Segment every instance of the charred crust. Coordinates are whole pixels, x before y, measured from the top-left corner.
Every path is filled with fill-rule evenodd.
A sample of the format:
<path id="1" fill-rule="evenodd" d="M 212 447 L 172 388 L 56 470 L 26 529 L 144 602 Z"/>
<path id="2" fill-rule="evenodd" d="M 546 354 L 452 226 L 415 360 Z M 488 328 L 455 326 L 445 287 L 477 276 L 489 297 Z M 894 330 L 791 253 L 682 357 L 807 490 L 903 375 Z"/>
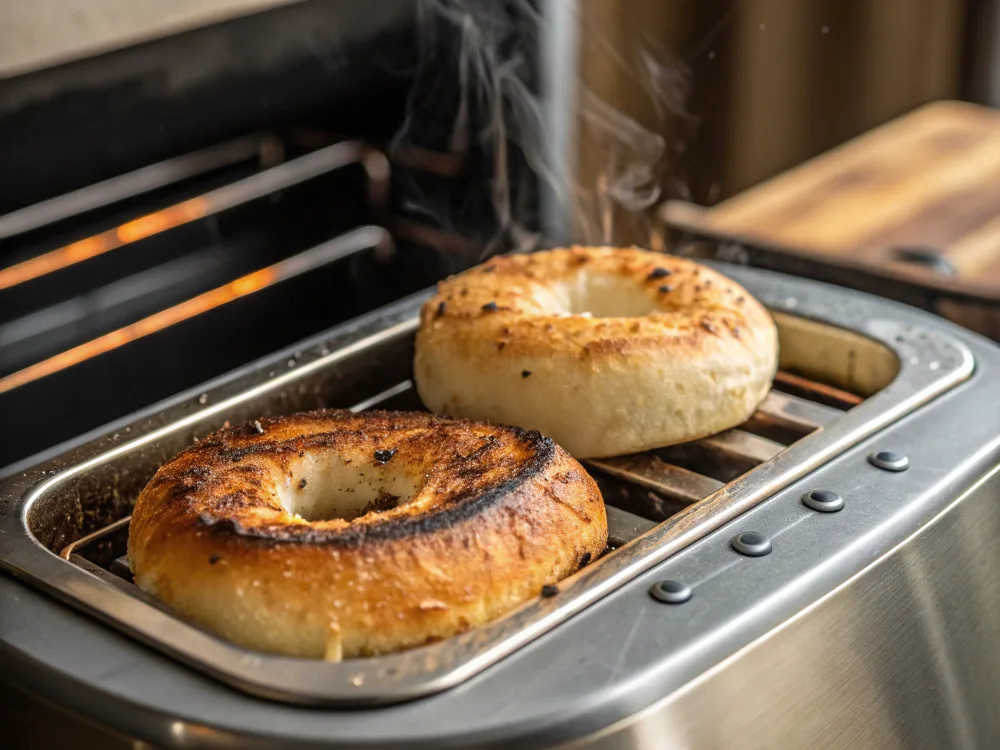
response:
<path id="1" fill-rule="evenodd" d="M 468 462 L 473 462 L 477 461 L 487 452 L 499 443 L 499 439 L 495 436 L 488 436 L 484 437 L 480 446 L 470 453 L 464 456 L 463 459 Z"/>
<path id="2" fill-rule="evenodd" d="M 532 371 L 526 370 L 522 370 L 521 375 L 522 379 L 530 377 L 532 375 Z"/>
<path id="3" fill-rule="evenodd" d="M 438 303 L 436 310 L 436 317 L 440 318 L 446 313 L 447 304 L 444 300 Z"/>
<path id="4" fill-rule="evenodd" d="M 368 503 L 362 510 L 362 514 L 373 512 L 384 512 L 398 506 L 400 498 L 398 496 L 387 493 L 382 493 L 374 500 Z"/>
<path id="5" fill-rule="evenodd" d="M 448 315 L 433 335 L 440 338 L 448 333 L 441 326 L 454 323 L 454 333 L 470 346 L 483 347 L 494 356 L 506 356 L 513 349 L 519 355 L 529 355 L 558 346 L 580 362 L 607 355 L 614 356 L 661 346 L 668 331 L 671 346 L 705 347 L 706 335 L 699 318 L 702 314 L 732 311 L 738 318 L 754 300 L 737 284 L 691 260 L 669 257 L 638 249 L 602 247 L 567 247 L 544 252 L 488 259 L 483 265 L 446 282 L 428 309 L 431 315 L 420 320 L 430 328 L 434 306 L 439 299 L 449 299 Z M 520 284 L 529 284 L 533 268 L 542 270 L 536 275 L 544 284 L 574 273 L 583 259 L 600 274 L 620 275 L 643 283 L 655 306 L 645 319 L 652 319 L 649 325 L 639 321 L 565 321 L 555 313 L 518 303 L 523 294 Z M 719 316 L 713 332 L 730 340 L 731 325 Z M 488 265 L 496 269 L 492 277 L 477 275 Z M 539 340 L 552 334 L 554 341 Z M 744 324 L 743 341 L 749 338 Z M 461 299 L 460 292 L 468 292 L 467 299 Z M 496 315 L 488 312 L 496 305 Z"/>
<path id="6" fill-rule="evenodd" d="M 491 301 L 481 306 L 481 310 L 485 312 L 496 312 L 499 308 L 495 301 Z"/>
<path id="7" fill-rule="evenodd" d="M 583 552 L 579 561 L 579 567 L 582 568 L 589 564 L 591 562 L 592 556 L 590 552 Z"/>
<path id="8" fill-rule="evenodd" d="M 218 517 L 206 512 L 201 512 L 198 517 L 198 522 L 213 533 L 228 534 L 239 536 L 247 535 L 250 531 L 237 520 L 229 517 Z"/>
<path id="9" fill-rule="evenodd" d="M 510 427 L 497 428 L 497 434 L 483 435 L 479 446 L 470 452 L 452 457 L 447 470 L 457 477 L 474 477 L 482 471 L 481 457 L 494 449 L 504 449 L 512 438 L 527 456 L 497 484 L 469 492 L 458 492 L 427 513 L 375 519 L 365 524 L 352 523 L 345 527 L 324 527 L 311 524 L 267 523 L 250 526 L 227 514 L 261 507 L 260 494 L 248 489 L 210 497 L 211 508 L 194 515 L 194 524 L 219 540 L 239 540 L 262 545 L 297 544 L 349 547 L 434 533 L 453 527 L 496 506 L 541 478 L 557 458 L 559 449 L 553 441 L 537 432 Z M 345 428 L 336 437 L 327 433 L 238 447 L 221 444 L 216 454 L 228 462 L 233 455 L 246 456 L 254 453 L 295 455 L 304 450 L 335 446 L 353 435 L 364 435 L 364 430 Z M 374 410 L 365 414 L 375 422 L 369 431 L 390 429 L 398 421 L 398 430 L 410 427 L 431 427 L 440 423 L 468 427 L 478 424 L 467 420 L 451 420 L 431 415 L 420 415 Z M 190 496 L 179 480 L 183 469 L 163 481 L 168 487 L 164 503 L 186 502 Z M 329 418 L 337 415 L 357 420 L 357 415 L 341 410 L 321 410 L 317 412 L 294 415 L 288 420 Z M 371 510 L 389 509 L 398 505 L 398 498 L 385 494 L 373 502 Z M 200 450 L 188 449 L 174 460 L 201 460 Z M 277 433 L 282 420 L 270 420 Z M 237 431 L 231 430 L 227 433 L 232 437 Z M 168 463 L 165 473 L 170 474 Z"/>
<path id="10" fill-rule="evenodd" d="M 542 587 L 540 594 L 544 598 L 550 598 L 556 596 L 559 592 L 558 586 L 551 584 L 547 584 Z"/>
<path id="11" fill-rule="evenodd" d="M 234 463 L 238 462 L 247 457 L 259 454 L 271 454 L 277 452 L 283 452 L 293 450 L 288 446 L 282 446 L 272 441 L 271 441 L 236 447 L 224 446 L 220 446 L 217 450 L 219 457 L 226 461 Z"/>

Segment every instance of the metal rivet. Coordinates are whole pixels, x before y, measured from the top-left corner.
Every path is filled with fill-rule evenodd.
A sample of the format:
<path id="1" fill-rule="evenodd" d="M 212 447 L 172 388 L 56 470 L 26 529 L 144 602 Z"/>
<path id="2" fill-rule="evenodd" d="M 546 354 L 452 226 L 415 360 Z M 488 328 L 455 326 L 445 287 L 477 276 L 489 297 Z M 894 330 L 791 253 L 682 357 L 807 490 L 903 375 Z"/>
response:
<path id="1" fill-rule="evenodd" d="M 828 490 L 814 490 L 803 495 L 801 499 L 802 503 L 811 509 L 820 512 L 835 512 L 844 508 L 844 499 L 838 494 Z"/>
<path id="2" fill-rule="evenodd" d="M 752 531 L 747 531 L 736 535 L 731 541 L 731 546 L 738 552 L 747 556 L 756 557 L 767 555 L 772 551 L 772 545 L 769 539 L 762 534 Z"/>
<path id="3" fill-rule="evenodd" d="M 651 596 L 661 602 L 671 604 L 678 604 L 686 602 L 692 598 L 692 590 L 689 586 L 680 581 L 667 579 L 655 583 L 650 589 Z"/>
<path id="4" fill-rule="evenodd" d="M 890 471 L 898 472 L 905 471 L 909 466 L 909 460 L 905 455 L 892 451 L 884 450 L 872 453 L 868 457 L 868 461 L 875 467 Z"/>

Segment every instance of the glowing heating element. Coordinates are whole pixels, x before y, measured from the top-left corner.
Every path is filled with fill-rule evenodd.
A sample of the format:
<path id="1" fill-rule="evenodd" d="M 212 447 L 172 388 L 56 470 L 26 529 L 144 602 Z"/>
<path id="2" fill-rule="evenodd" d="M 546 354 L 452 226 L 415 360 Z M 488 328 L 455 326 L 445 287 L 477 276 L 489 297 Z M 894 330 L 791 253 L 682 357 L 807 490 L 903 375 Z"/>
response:
<path id="1" fill-rule="evenodd" d="M 202 218 L 216 210 L 205 197 L 197 197 L 160 211 L 143 216 L 115 228 L 56 249 L 1 270 L 0 275 L 0 291 L 81 262 L 145 238 Z"/>
<path id="2" fill-rule="evenodd" d="M 71 366 L 193 317 L 265 287 L 279 279 L 278 264 L 242 277 L 234 281 L 163 310 L 136 322 L 89 341 L 0 379 L 0 394 L 7 391 Z"/>
<path id="3" fill-rule="evenodd" d="M 391 247 L 391 238 L 383 228 L 372 226 L 365 226 L 265 268 L 261 269 L 104 335 L 67 350 L 0 379 L 0 394 L 54 373 L 201 314 L 262 289 L 368 248 Z"/>
<path id="4" fill-rule="evenodd" d="M 169 207 L 137 218 L 119 226 L 0 270 L 0 290 L 9 288 L 186 224 L 272 194 L 352 163 L 367 163 L 371 170 L 379 163 L 378 155 L 357 142 L 345 141 L 316 151 Z"/>

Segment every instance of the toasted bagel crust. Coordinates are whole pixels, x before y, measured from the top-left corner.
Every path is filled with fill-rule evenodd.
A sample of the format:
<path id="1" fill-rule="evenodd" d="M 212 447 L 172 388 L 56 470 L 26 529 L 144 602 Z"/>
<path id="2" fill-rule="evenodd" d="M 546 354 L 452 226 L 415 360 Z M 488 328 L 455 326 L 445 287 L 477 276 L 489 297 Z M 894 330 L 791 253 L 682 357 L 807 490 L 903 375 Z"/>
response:
<path id="1" fill-rule="evenodd" d="M 739 285 L 712 269 L 689 260 L 636 249 L 572 248 L 497 258 L 438 284 L 437 294 L 422 307 L 415 354 L 415 382 L 423 403 L 435 413 L 514 425 L 542 432 L 579 459 L 620 455 L 697 439 L 742 424 L 767 395 L 778 361 L 777 330 L 767 311 Z M 587 317 L 589 307 L 602 317 Z"/>
<path id="2" fill-rule="evenodd" d="M 208 436 L 162 467 L 138 497 L 130 526 L 128 559 L 137 585 L 192 621 L 250 649 L 293 656 L 338 658 L 385 653 L 419 645 L 475 627 L 513 608 L 603 552 L 608 537 L 605 510 L 597 485 L 578 463 L 548 439 L 534 433 L 418 413 L 321 411 L 259 421 Z M 344 497 L 376 490 L 383 501 L 383 488 L 410 487 L 400 505 L 382 510 L 361 508 L 357 517 L 309 521 L 291 512 L 297 504 L 323 504 L 334 487 Z"/>

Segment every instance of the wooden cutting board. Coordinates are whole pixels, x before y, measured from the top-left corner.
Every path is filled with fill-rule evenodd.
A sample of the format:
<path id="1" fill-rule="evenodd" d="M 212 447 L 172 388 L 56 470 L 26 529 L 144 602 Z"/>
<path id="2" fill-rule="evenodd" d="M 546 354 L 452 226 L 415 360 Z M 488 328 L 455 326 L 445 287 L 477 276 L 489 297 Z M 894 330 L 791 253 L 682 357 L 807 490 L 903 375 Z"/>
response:
<path id="1" fill-rule="evenodd" d="M 824 256 L 834 263 L 867 266 L 912 280 L 923 278 L 932 284 L 948 279 L 944 286 L 989 296 L 1000 294 L 1000 112 L 967 103 L 947 101 L 931 103 L 713 207 L 705 208 L 682 202 L 670 202 L 662 207 L 660 217 L 674 227 L 739 238 L 784 248 L 782 252 Z"/>

